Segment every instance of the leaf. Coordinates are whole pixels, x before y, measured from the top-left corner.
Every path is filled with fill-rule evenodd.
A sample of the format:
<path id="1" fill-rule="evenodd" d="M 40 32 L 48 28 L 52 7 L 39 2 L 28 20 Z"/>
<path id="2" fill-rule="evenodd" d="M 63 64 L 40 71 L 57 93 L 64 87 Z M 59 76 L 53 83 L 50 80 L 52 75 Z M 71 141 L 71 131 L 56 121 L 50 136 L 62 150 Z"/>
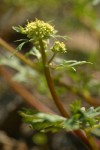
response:
<path id="1" fill-rule="evenodd" d="M 85 129 L 90 131 L 90 127 L 92 130 L 94 126 L 95 129 L 97 124 L 97 128 L 100 124 L 100 117 L 97 116 L 100 115 L 100 107 L 96 108 L 90 108 L 86 110 L 84 107 L 81 107 L 81 103 L 80 101 L 76 101 L 70 106 L 71 110 L 71 117 L 67 119 L 63 117 L 57 115 L 41 113 L 39 112 L 33 112 L 29 110 L 21 111 L 20 114 L 23 118 L 24 122 L 28 124 L 33 128 L 31 129 L 37 130 L 42 132 L 46 132 L 50 131 L 52 132 L 56 132 L 60 130 L 65 129 L 67 131 L 69 131 L 79 129 Z"/>
<path id="2" fill-rule="evenodd" d="M 61 64 L 57 65 L 56 64 L 56 69 L 62 69 L 66 68 L 66 69 L 70 68 L 74 70 L 75 71 L 77 70 L 73 67 L 76 66 L 81 65 L 89 63 L 89 64 L 93 64 L 92 63 L 84 61 L 80 61 L 72 60 L 66 61 L 64 60 Z"/>
<path id="3" fill-rule="evenodd" d="M 73 104 L 72 103 L 70 107 L 71 109 L 72 117 L 75 122 L 77 122 L 77 120 L 78 120 L 80 128 L 84 128 L 82 129 L 89 127 L 93 127 L 97 124 L 100 124 L 100 107 L 99 107 L 95 109 L 94 107 L 90 107 L 90 108 L 86 110 L 85 107 L 82 107 L 81 109 L 81 103 L 77 101 L 76 100 Z"/>
<path id="4" fill-rule="evenodd" d="M 13 26 L 14 27 L 12 27 L 14 31 L 15 29 L 15 31 L 20 33 L 21 30 L 20 27 L 17 27 Z"/>
<path id="5" fill-rule="evenodd" d="M 29 124 L 30 124 L 33 129 L 37 130 L 46 131 L 44 132 L 51 130 L 51 131 L 54 130 L 52 131 L 56 130 L 55 131 L 59 129 L 62 129 L 63 127 L 64 121 L 67 120 L 63 117 L 59 117 L 61 116 L 47 114 L 41 113 L 37 113 L 32 115 L 28 115 L 27 113 L 20 112 L 21 116 L 23 117 L 24 121 L 25 122 Z"/>
<path id="6" fill-rule="evenodd" d="M 65 40 L 69 40 L 71 38 L 67 36 L 54 35 L 51 37 L 56 38 L 61 38 Z"/>
<path id="7" fill-rule="evenodd" d="M 30 52 L 30 54 L 36 56 L 39 60 L 41 57 L 41 52 L 40 54 L 39 50 L 37 50 L 34 46 Z"/>
<path id="8" fill-rule="evenodd" d="M 27 42 L 25 41 L 26 42 L 22 42 L 21 45 L 20 43 L 16 49 L 18 51 L 20 51 L 22 48 Z"/>
<path id="9" fill-rule="evenodd" d="M 70 105 L 71 112 L 76 113 L 81 109 L 81 102 L 77 100 L 71 104 Z"/>
<path id="10" fill-rule="evenodd" d="M 84 61 L 77 61 L 73 63 L 68 66 L 71 67 L 78 65 L 87 64 L 87 63 L 92 64 L 92 63 Z"/>
<path id="11" fill-rule="evenodd" d="M 99 115 L 100 115 L 100 107 L 94 108 L 95 107 L 90 107 L 87 111 L 88 116 L 91 118 L 93 118 Z"/>
<path id="12" fill-rule="evenodd" d="M 71 119 L 66 120 L 64 124 L 64 128 L 68 130 L 66 131 L 69 131 L 76 130 L 80 128 L 79 126 L 79 122 L 78 122 L 73 118 L 69 118 Z"/>
<path id="13" fill-rule="evenodd" d="M 20 42 L 24 41 L 28 42 L 30 40 L 26 39 L 21 39 L 14 41 L 16 42 Z"/>

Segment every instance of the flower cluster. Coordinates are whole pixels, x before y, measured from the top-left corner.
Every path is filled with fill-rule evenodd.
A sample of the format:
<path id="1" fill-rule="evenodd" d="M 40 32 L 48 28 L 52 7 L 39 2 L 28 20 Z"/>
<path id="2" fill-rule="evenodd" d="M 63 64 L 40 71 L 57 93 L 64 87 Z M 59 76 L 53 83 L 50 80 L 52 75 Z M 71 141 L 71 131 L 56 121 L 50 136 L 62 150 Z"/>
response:
<path id="1" fill-rule="evenodd" d="M 36 18 L 36 21 L 32 22 L 29 23 L 29 21 L 25 28 L 23 28 L 22 33 L 27 35 L 27 37 L 35 41 L 39 40 L 40 39 L 45 40 L 50 38 L 51 36 L 55 34 L 55 32 L 54 27 L 49 24 L 44 22 L 45 21 L 37 20 Z"/>
<path id="2" fill-rule="evenodd" d="M 66 48 L 64 43 L 62 42 L 57 41 L 53 44 L 55 45 L 50 49 L 55 53 L 59 53 L 58 52 L 62 53 L 66 53 Z"/>

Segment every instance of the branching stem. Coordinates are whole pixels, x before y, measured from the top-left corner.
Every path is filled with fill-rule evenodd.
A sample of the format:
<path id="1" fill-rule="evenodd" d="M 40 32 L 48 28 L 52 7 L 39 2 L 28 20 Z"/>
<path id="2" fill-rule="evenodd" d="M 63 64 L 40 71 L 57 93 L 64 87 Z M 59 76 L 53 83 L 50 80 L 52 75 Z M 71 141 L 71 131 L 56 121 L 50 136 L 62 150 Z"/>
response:
<path id="1" fill-rule="evenodd" d="M 58 96 L 56 93 L 53 82 L 51 77 L 49 68 L 47 60 L 44 46 L 42 40 L 39 40 L 40 47 L 41 51 L 42 59 L 43 64 L 44 72 L 48 86 L 51 93 L 53 99 L 56 105 L 60 112 L 63 117 L 69 118 L 69 115 L 65 109 Z M 87 142 L 87 144 L 91 149 L 92 150 L 93 149 L 93 145 L 91 148 L 91 143 L 89 143 L 87 139 L 84 135 L 79 129 L 78 132 L 74 132 L 76 136 L 77 134 L 86 144 Z"/>
<path id="2" fill-rule="evenodd" d="M 69 116 L 69 115 L 62 104 L 59 98 L 56 93 L 53 82 L 51 77 L 49 68 L 47 63 L 45 51 L 44 46 L 42 40 L 39 40 L 39 42 L 41 50 L 42 59 L 44 71 L 47 83 L 50 91 L 53 99 L 57 107 L 62 115 L 63 116 L 68 118 Z"/>
<path id="3" fill-rule="evenodd" d="M 55 52 L 48 62 L 48 64 L 50 64 L 56 55 L 56 54 Z"/>

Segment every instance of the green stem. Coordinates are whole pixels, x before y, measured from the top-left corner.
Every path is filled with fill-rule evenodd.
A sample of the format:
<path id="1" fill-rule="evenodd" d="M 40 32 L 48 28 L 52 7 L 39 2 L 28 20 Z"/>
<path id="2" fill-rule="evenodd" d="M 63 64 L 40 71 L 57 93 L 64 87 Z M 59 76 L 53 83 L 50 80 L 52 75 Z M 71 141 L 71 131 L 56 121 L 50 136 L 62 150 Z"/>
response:
<path id="1" fill-rule="evenodd" d="M 56 93 L 52 79 L 50 73 L 49 66 L 48 65 L 46 56 L 44 46 L 42 40 L 39 40 L 40 47 L 41 51 L 42 59 L 44 71 L 47 83 L 53 99 L 62 116 L 67 117 L 65 118 L 69 118 L 69 115 L 62 104 L 57 94 Z M 84 135 L 79 129 L 78 132 L 74 132 L 75 134 L 76 135 L 80 137 L 85 143 L 86 144 L 87 143 L 90 148 L 91 146 L 90 147 L 91 143 L 90 142 L 90 145 L 87 139 Z"/>
<path id="2" fill-rule="evenodd" d="M 69 116 L 69 115 L 62 104 L 59 98 L 56 93 L 53 82 L 51 77 L 49 68 L 47 62 L 47 60 L 44 47 L 42 40 L 39 40 L 39 43 L 40 45 L 42 58 L 44 71 L 47 83 L 50 91 L 53 99 L 57 107 L 62 115 L 63 116 L 68 118 Z"/>
<path id="3" fill-rule="evenodd" d="M 48 64 L 50 64 L 56 55 L 58 53 L 54 53 L 53 55 L 48 62 Z"/>

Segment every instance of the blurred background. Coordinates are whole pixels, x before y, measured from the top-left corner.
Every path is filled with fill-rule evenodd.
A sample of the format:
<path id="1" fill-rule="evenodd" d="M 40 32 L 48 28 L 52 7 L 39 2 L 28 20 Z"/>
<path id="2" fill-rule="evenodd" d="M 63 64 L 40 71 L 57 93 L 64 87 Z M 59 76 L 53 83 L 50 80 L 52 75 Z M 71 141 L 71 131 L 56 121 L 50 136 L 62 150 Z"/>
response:
<path id="1" fill-rule="evenodd" d="M 59 113 L 53 102 L 50 94 L 47 88 L 46 82 L 44 77 L 41 73 L 41 66 L 34 65 L 34 58 L 32 57 L 24 59 L 22 54 L 29 51 L 31 45 L 27 44 L 24 46 L 22 51 L 18 54 L 13 55 L 18 44 L 14 41 L 19 39 L 24 38 L 21 34 L 15 32 L 11 27 L 20 25 L 24 27 L 27 21 L 34 21 L 36 18 L 44 21 L 49 22 L 54 25 L 60 35 L 67 35 L 69 39 L 65 41 L 67 48 L 67 54 L 63 57 L 67 60 L 83 60 L 88 61 L 93 63 L 91 66 L 90 64 L 77 67 L 77 71 L 75 72 L 71 70 L 54 73 L 54 77 L 55 81 L 56 89 L 62 101 L 69 110 L 69 104 L 75 100 L 78 99 L 82 101 L 82 105 L 87 107 L 92 106 L 100 106 L 100 0 L 58 0 L 0 0 L 0 150 L 67 150 L 82 149 L 82 145 L 76 142 L 78 141 L 73 139 L 73 141 L 70 140 L 71 136 L 69 132 L 67 135 L 64 131 L 54 134 L 49 133 L 47 134 L 42 134 L 36 131 L 32 131 L 28 126 L 23 123 L 21 118 L 18 112 L 24 107 L 33 107 L 34 104 L 34 109 L 39 109 L 39 102 L 43 104 L 53 110 Z M 97 132 L 95 131 L 92 133 L 99 145 L 99 141 L 100 131 Z M 37 106 L 35 106 L 34 101 L 32 105 L 31 103 L 33 100 L 37 101 Z M 32 62 L 30 65 L 30 60 Z"/>

